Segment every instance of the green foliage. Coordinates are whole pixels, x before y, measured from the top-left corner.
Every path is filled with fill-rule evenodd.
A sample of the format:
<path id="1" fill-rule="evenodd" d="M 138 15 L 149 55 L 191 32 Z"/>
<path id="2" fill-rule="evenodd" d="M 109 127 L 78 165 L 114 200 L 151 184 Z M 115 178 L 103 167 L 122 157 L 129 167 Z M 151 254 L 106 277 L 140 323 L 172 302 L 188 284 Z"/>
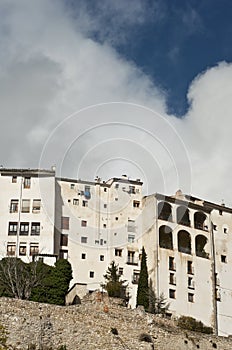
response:
<path id="1" fill-rule="evenodd" d="M 112 297 L 121 298 L 125 298 L 126 294 L 126 286 L 123 284 L 126 282 L 121 280 L 121 276 L 119 273 L 118 265 L 113 261 L 112 261 L 106 272 L 106 273 L 103 277 L 107 280 L 106 284 L 101 285 L 107 290 L 109 296 Z"/>
<path id="2" fill-rule="evenodd" d="M 167 303 L 167 301 L 163 293 L 161 293 L 161 295 L 157 297 L 155 293 L 152 285 L 152 281 L 150 279 L 149 288 L 149 305 L 148 312 L 155 314 L 165 314 L 169 307 L 169 303 Z"/>
<path id="3" fill-rule="evenodd" d="M 178 326 L 184 329 L 191 330 L 189 331 L 194 331 L 203 333 L 212 334 L 213 332 L 213 331 L 212 327 L 208 327 L 204 325 L 201 321 L 199 321 L 192 317 L 186 316 L 181 316 L 178 320 Z"/>
<path id="4" fill-rule="evenodd" d="M 141 266 L 138 284 L 137 297 L 137 306 L 140 305 L 144 306 L 144 310 L 148 310 L 149 306 L 149 291 L 148 280 L 147 261 L 147 256 L 144 247 L 142 249 L 142 253 Z"/>

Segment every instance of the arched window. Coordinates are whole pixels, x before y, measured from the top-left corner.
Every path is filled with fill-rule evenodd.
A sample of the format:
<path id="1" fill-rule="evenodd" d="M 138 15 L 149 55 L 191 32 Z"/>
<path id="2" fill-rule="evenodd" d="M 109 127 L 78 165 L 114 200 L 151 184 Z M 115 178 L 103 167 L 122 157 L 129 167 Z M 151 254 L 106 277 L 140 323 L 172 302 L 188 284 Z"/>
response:
<path id="1" fill-rule="evenodd" d="M 180 230 L 178 233 L 178 251 L 183 253 L 190 254 L 191 254 L 191 239 L 190 235 L 187 231 L 183 230 Z"/>
<path id="2" fill-rule="evenodd" d="M 209 254 L 205 252 L 205 245 L 206 245 L 208 240 L 207 239 L 204 235 L 197 235 L 195 239 L 196 255 L 203 258 L 208 258 L 209 256 Z"/>
<path id="3" fill-rule="evenodd" d="M 173 249 L 172 230 L 170 227 L 169 227 L 164 225 L 159 228 L 159 244 L 160 248 L 171 249 Z"/>
<path id="4" fill-rule="evenodd" d="M 188 226 L 190 226 L 189 211 L 187 208 L 188 207 L 183 206 L 179 206 L 177 209 L 177 220 L 178 224 Z"/>
<path id="5" fill-rule="evenodd" d="M 159 219 L 168 221 L 172 221 L 172 207 L 169 203 L 165 202 L 160 202 L 158 205 L 158 217 Z"/>
<path id="6" fill-rule="evenodd" d="M 202 212 L 196 212 L 194 215 L 194 227 L 197 229 L 204 230 L 208 230 L 208 226 L 207 228 L 206 223 L 207 216 Z"/>

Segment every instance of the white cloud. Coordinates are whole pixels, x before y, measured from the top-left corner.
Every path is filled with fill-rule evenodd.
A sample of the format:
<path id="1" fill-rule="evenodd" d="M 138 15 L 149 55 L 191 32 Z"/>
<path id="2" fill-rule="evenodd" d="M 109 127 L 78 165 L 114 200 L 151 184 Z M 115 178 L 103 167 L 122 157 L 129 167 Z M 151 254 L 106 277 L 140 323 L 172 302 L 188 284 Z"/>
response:
<path id="1" fill-rule="evenodd" d="M 41 165 L 49 167 L 56 162 L 59 171 L 69 176 L 82 176 L 92 180 L 97 171 L 104 177 L 127 173 L 131 176 L 145 179 L 148 191 L 159 191 L 171 194 L 180 186 L 187 192 L 214 200 L 219 201 L 223 198 L 231 205 L 230 180 L 231 167 L 230 160 L 230 151 L 232 144 L 230 135 L 231 121 L 232 65 L 223 63 L 204 72 L 193 81 L 189 89 L 188 97 L 191 102 L 191 106 L 185 118 L 181 119 L 165 115 L 165 94 L 138 67 L 119 56 L 109 43 L 115 36 L 116 25 L 112 27 L 112 31 L 105 36 L 106 40 L 101 44 L 87 37 L 90 29 L 104 31 L 104 26 L 100 27 L 102 16 L 99 15 L 95 23 L 80 1 L 82 18 L 72 17 L 61 1 L 56 2 L 41 0 L 36 2 L 24 0 L 19 1 L 1 1 L 0 8 L 1 17 L 0 26 L 1 31 L 0 44 L 0 91 L 1 147 L 0 151 L 1 163 L 6 166 L 18 166 L 35 167 L 39 165 L 42 148 L 46 143 Z M 125 12 L 124 2 L 101 2 L 102 11 L 106 9 L 117 16 L 111 20 L 126 24 L 138 23 L 146 19 L 147 11 L 138 0 L 133 8 Z M 106 103 L 112 101 L 119 101 L 140 104 L 150 108 L 163 115 L 162 117 L 138 106 L 119 104 L 104 105 L 84 110 L 68 119 L 66 117 L 82 108 L 96 104 Z M 190 177 L 191 165 L 193 177 Z"/>

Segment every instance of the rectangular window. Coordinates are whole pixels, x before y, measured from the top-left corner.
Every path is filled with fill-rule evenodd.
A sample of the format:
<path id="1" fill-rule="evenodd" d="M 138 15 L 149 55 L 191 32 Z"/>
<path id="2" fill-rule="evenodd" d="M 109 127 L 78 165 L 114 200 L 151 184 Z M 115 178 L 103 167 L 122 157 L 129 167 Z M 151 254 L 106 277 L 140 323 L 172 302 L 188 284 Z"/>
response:
<path id="1" fill-rule="evenodd" d="M 176 298 L 176 291 L 173 289 L 169 289 L 169 298 L 174 299 Z"/>
<path id="2" fill-rule="evenodd" d="M 33 201 L 32 208 L 32 212 L 34 213 L 38 213 L 40 212 L 41 204 L 41 200 L 39 199 L 34 199 Z"/>
<path id="3" fill-rule="evenodd" d="M 135 239 L 135 235 L 133 235 L 129 234 L 128 237 L 128 242 L 130 243 L 134 243 Z"/>
<path id="4" fill-rule="evenodd" d="M 115 189 L 118 189 L 119 188 L 119 184 L 116 183 L 115 185 Z"/>
<path id="5" fill-rule="evenodd" d="M 81 223 L 82 228 L 83 227 L 87 227 L 87 221 L 86 220 L 82 220 Z"/>
<path id="6" fill-rule="evenodd" d="M 193 304 L 194 300 L 194 294 L 190 293 L 188 293 L 188 302 L 192 302 Z"/>
<path id="7" fill-rule="evenodd" d="M 81 243 L 87 243 L 87 237 L 83 237 L 82 235 L 81 239 Z"/>
<path id="8" fill-rule="evenodd" d="M 84 207 L 88 207 L 88 201 L 87 200 L 83 200 L 82 203 L 83 208 Z"/>
<path id="9" fill-rule="evenodd" d="M 169 276 L 169 284 L 176 285 L 176 278 L 174 273 L 170 273 Z"/>
<path id="10" fill-rule="evenodd" d="M 19 201 L 18 199 L 12 199 L 10 205 L 10 213 L 18 213 L 18 209 Z"/>
<path id="11" fill-rule="evenodd" d="M 138 284 L 140 273 L 140 271 L 135 270 L 133 271 L 132 282 L 134 284 Z"/>
<path id="12" fill-rule="evenodd" d="M 107 204 L 104 204 L 104 208 L 107 208 Z"/>
<path id="13" fill-rule="evenodd" d="M 24 213 L 29 213 L 30 211 L 30 200 L 28 199 L 23 199 L 22 202 L 22 207 L 21 212 Z"/>
<path id="14" fill-rule="evenodd" d="M 227 259 L 225 255 L 221 255 L 221 262 L 223 263 L 227 263 Z"/>
<path id="15" fill-rule="evenodd" d="M 100 261 L 104 261 L 104 255 L 100 255 Z"/>
<path id="16" fill-rule="evenodd" d="M 37 243 L 31 243 L 30 246 L 30 256 L 37 255 L 39 254 L 39 244 Z"/>
<path id="17" fill-rule="evenodd" d="M 122 257 L 122 249 L 115 249 L 115 256 Z"/>
<path id="18" fill-rule="evenodd" d="M 8 235 L 17 235 L 17 233 L 18 223 L 16 222 L 9 222 L 8 233 Z"/>
<path id="19" fill-rule="evenodd" d="M 12 176 L 12 183 L 17 183 L 17 176 Z"/>
<path id="20" fill-rule="evenodd" d="M 70 184 L 70 189 L 75 189 L 75 184 Z"/>
<path id="21" fill-rule="evenodd" d="M 138 201 L 134 200 L 133 203 L 133 207 L 138 208 L 139 208 L 140 204 L 140 201 Z"/>
<path id="22" fill-rule="evenodd" d="M 60 239 L 60 245 L 63 246 L 68 246 L 68 235 L 66 234 L 61 234 Z"/>
<path id="23" fill-rule="evenodd" d="M 59 257 L 62 259 L 68 259 L 68 250 L 63 250 L 61 249 L 59 253 Z"/>
<path id="24" fill-rule="evenodd" d="M 86 253 L 82 253 L 81 255 L 81 259 L 84 259 L 82 260 L 86 259 Z"/>
<path id="25" fill-rule="evenodd" d="M 135 252 L 133 251 L 128 251 L 127 262 L 127 264 L 133 264 L 131 265 L 136 264 L 135 257 Z"/>
<path id="26" fill-rule="evenodd" d="M 188 277 L 188 288 L 190 289 L 194 289 L 195 288 L 195 284 L 193 278 L 194 277 Z"/>
<path id="27" fill-rule="evenodd" d="M 135 232 L 136 230 L 135 221 L 133 220 L 129 220 L 128 218 L 128 226 L 127 231 L 130 232 Z"/>
<path id="28" fill-rule="evenodd" d="M 107 188 L 104 188 L 104 192 L 107 192 Z"/>
<path id="29" fill-rule="evenodd" d="M 31 177 L 25 177 L 24 180 L 24 187 L 25 189 L 29 189 L 31 186 Z"/>
<path id="30" fill-rule="evenodd" d="M 99 244 L 99 240 L 95 240 L 95 244 Z"/>
<path id="31" fill-rule="evenodd" d="M 28 235 L 29 233 L 29 223 L 27 222 L 23 222 L 21 223 L 20 224 L 20 235 Z"/>
<path id="32" fill-rule="evenodd" d="M 123 268 L 121 267 L 120 266 L 118 272 L 121 277 L 123 274 Z"/>
<path id="33" fill-rule="evenodd" d="M 135 194 L 135 186 L 129 186 L 129 194 Z"/>
<path id="34" fill-rule="evenodd" d="M 217 230 L 217 225 L 213 224 L 213 230 L 217 231 L 215 230 Z"/>
<path id="35" fill-rule="evenodd" d="M 73 205 L 79 205 L 79 199 L 73 199 Z"/>
<path id="36" fill-rule="evenodd" d="M 94 278 L 94 271 L 90 271 L 89 276 L 90 278 Z"/>
<path id="37" fill-rule="evenodd" d="M 26 256 L 27 251 L 26 244 L 27 243 L 20 243 L 19 248 L 19 255 L 22 256 Z"/>
<path id="38" fill-rule="evenodd" d="M 169 270 L 175 271 L 176 269 L 175 262 L 174 261 L 174 257 L 169 257 Z"/>
<path id="39" fill-rule="evenodd" d="M 223 231 L 226 235 L 228 233 L 228 229 L 224 227 L 223 230 Z"/>
<path id="40" fill-rule="evenodd" d="M 40 235 L 40 223 L 38 222 L 32 222 L 31 225 L 31 235 Z"/>
<path id="41" fill-rule="evenodd" d="M 68 230 L 69 230 L 69 217 L 63 217 L 62 215 L 61 220 L 61 229 Z"/>
<path id="42" fill-rule="evenodd" d="M 187 273 L 190 274 L 194 274 L 193 262 L 191 261 L 187 261 Z"/>
<path id="43" fill-rule="evenodd" d="M 103 224 L 103 228 L 106 228 L 106 224 Z"/>
<path id="44" fill-rule="evenodd" d="M 90 199 L 91 197 L 90 186 L 88 185 L 85 186 L 84 195 L 86 199 Z"/>
<path id="45" fill-rule="evenodd" d="M 16 243 L 8 243 L 7 246 L 7 256 L 15 256 L 16 250 Z"/>

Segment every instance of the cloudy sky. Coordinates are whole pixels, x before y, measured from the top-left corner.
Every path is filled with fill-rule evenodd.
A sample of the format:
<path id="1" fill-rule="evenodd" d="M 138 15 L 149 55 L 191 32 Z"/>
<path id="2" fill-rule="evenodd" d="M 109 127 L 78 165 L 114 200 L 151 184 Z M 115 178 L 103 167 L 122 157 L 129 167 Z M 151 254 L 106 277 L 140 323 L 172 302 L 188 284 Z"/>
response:
<path id="1" fill-rule="evenodd" d="M 1 133 L 0 164 L 6 167 L 50 167 L 56 165 L 58 175 L 91 180 L 97 175 L 105 179 L 126 174 L 133 178 L 141 178 L 145 184 L 144 193 L 158 192 L 172 194 L 180 188 L 187 193 L 220 203 L 223 199 L 228 206 L 232 206 L 232 192 L 230 182 L 232 171 L 231 153 L 232 147 L 232 42 L 232 6 L 229 0 L 180 1 L 155 0 L 0 0 L 0 103 Z"/>

